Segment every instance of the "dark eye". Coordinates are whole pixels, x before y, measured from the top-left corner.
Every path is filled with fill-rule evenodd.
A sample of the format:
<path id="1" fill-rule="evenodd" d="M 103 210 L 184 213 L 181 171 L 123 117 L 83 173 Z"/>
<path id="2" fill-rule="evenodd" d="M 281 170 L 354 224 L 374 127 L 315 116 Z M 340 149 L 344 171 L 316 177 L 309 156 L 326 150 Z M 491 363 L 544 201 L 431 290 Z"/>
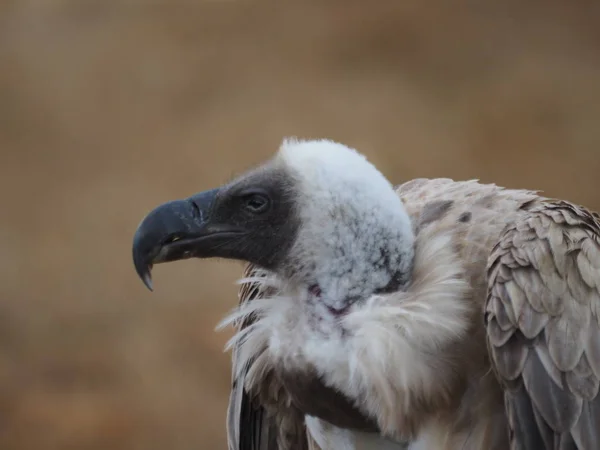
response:
<path id="1" fill-rule="evenodd" d="M 255 214 L 260 214 L 265 212 L 269 209 L 270 205 L 270 200 L 266 195 L 259 193 L 251 193 L 253 194 L 248 194 L 243 197 L 244 203 L 246 209 Z"/>

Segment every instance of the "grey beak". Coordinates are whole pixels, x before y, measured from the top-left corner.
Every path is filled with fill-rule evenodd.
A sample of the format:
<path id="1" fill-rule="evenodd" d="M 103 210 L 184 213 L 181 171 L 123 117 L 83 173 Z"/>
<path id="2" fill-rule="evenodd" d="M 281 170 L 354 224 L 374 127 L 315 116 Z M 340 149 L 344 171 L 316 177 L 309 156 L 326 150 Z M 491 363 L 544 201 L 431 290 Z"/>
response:
<path id="1" fill-rule="evenodd" d="M 211 257 L 215 249 L 223 239 L 230 239 L 232 235 L 237 235 L 238 231 L 225 225 L 213 224 L 210 220 L 210 210 L 219 189 L 214 189 L 197 194 L 185 200 L 177 200 L 168 202 L 159 206 L 148 214 L 142 221 L 135 232 L 132 251 L 135 270 L 148 289 L 152 290 L 151 270 L 154 264 L 162 263 L 195 257 Z"/>

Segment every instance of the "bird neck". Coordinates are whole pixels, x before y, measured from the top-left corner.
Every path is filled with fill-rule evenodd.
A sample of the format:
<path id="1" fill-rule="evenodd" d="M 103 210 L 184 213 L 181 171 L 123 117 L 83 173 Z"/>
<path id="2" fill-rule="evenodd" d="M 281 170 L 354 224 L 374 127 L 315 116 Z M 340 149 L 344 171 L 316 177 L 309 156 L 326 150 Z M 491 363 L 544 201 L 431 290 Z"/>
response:
<path id="1" fill-rule="evenodd" d="M 322 302 L 333 309 L 342 309 L 355 302 L 367 299 L 373 295 L 389 293 L 401 290 L 408 285 L 411 276 L 414 256 L 414 238 L 411 227 L 406 227 L 405 216 L 399 215 L 398 221 L 388 220 L 377 223 L 373 220 L 344 222 L 340 220 L 330 227 L 326 225 L 320 229 L 308 227 L 300 231 L 297 241 L 290 254 L 292 259 L 286 264 L 290 271 L 288 275 L 304 284 L 309 291 L 318 292 Z"/>

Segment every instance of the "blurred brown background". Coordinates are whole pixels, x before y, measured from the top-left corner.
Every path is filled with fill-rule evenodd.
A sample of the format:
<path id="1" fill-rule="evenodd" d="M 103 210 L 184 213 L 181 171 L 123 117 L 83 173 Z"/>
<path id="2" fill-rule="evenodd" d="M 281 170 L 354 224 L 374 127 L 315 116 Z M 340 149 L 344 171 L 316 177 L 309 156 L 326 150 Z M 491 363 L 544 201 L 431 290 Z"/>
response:
<path id="1" fill-rule="evenodd" d="M 599 209 L 600 117 L 600 3 L 535 1 L 484 2 L 406 1 L 314 1 L 296 2 L 143 0 L 129 1 L 4 0 L 0 4 L 0 450 L 225 449 L 224 417 L 229 389 L 229 356 L 221 351 L 229 333 L 214 333 L 214 325 L 236 302 L 234 282 L 242 266 L 231 262 L 189 261 L 156 268 L 154 294 L 150 294 L 135 276 L 130 257 L 131 235 L 144 214 L 159 203 L 220 184 L 273 153 L 283 136 L 328 137 L 353 145 L 368 155 L 395 184 L 416 176 L 473 178 L 513 187 L 534 188 Z"/>

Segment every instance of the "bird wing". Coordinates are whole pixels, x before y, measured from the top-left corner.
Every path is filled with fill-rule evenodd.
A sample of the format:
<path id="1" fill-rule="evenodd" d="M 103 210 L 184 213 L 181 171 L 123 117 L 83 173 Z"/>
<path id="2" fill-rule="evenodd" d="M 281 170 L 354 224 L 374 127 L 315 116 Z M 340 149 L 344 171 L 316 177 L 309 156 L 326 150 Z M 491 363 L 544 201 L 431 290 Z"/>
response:
<path id="1" fill-rule="evenodd" d="M 488 264 L 488 294 L 485 307 L 487 342 L 492 366 L 503 388 L 512 450 L 567 449 L 587 450 L 598 447 L 600 440 L 600 400 L 599 391 L 600 367 L 600 217 L 580 207 L 561 201 L 546 201 L 529 207 L 515 223 L 507 227 L 491 254 Z"/>
<path id="2" fill-rule="evenodd" d="M 229 450 L 319 450 L 307 435 L 303 415 L 290 404 L 281 385 L 273 375 L 267 376 L 259 392 L 251 394 L 246 390 L 244 385 L 246 375 L 257 355 L 239 371 L 238 345 L 232 351 L 232 371 L 233 375 L 232 386 L 227 414 L 227 429 Z M 265 295 L 259 284 L 250 282 L 242 284 L 238 294 L 240 304 L 251 301 Z M 244 278 L 252 278 L 264 276 L 264 272 L 252 265 L 248 265 L 244 272 Z M 252 325 L 252 318 L 247 318 L 237 325 L 238 331 Z"/>

